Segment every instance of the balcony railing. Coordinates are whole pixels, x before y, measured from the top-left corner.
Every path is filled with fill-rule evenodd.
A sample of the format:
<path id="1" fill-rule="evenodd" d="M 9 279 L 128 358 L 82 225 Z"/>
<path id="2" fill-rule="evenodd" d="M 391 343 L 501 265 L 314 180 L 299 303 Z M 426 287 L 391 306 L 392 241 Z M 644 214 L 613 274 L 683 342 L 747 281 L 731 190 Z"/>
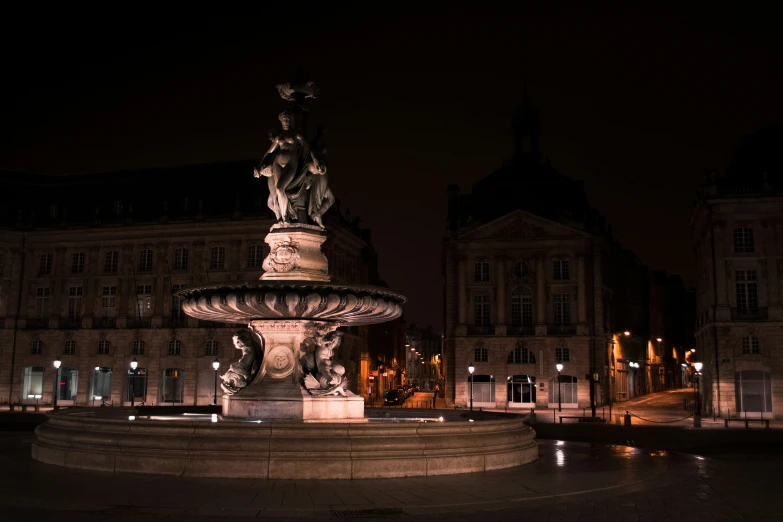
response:
<path id="1" fill-rule="evenodd" d="M 49 318 L 28 318 L 26 325 L 27 329 L 47 329 L 49 325 Z"/>
<path id="2" fill-rule="evenodd" d="M 127 328 L 150 328 L 152 321 L 151 317 L 145 317 L 139 318 L 133 317 L 135 318 L 129 318 L 127 324 Z"/>
<path id="3" fill-rule="evenodd" d="M 61 318 L 59 322 L 59 327 L 62 329 L 76 329 L 81 328 L 81 318 Z"/>
<path id="4" fill-rule="evenodd" d="M 467 331 L 468 335 L 494 335 L 495 331 L 494 326 L 468 326 Z"/>
<path id="5" fill-rule="evenodd" d="M 98 317 L 93 320 L 93 328 L 101 329 L 112 328 L 116 327 L 116 317 Z"/>
<path id="6" fill-rule="evenodd" d="M 528 326 L 510 326 L 507 330 L 507 335 L 513 336 L 526 335 L 535 335 L 535 327 L 531 326 L 527 327 Z"/>
<path id="7" fill-rule="evenodd" d="M 576 333 L 576 325 L 549 325 L 546 332 L 550 335 L 572 335 Z"/>

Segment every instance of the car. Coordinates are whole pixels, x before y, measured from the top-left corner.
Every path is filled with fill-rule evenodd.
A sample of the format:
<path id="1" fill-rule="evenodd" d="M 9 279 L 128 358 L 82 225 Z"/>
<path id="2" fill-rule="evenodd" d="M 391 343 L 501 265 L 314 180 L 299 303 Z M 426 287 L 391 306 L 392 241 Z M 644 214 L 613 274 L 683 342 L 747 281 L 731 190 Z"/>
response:
<path id="1" fill-rule="evenodd" d="M 404 403 L 404 397 L 396 390 L 390 390 L 386 395 L 384 399 L 384 406 L 401 405 Z"/>
<path id="2" fill-rule="evenodd" d="M 418 384 L 417 384 L 413 386 L 413 391 L 416 392 L 420 392 L 420 388 Z"/>
<path id="3" fill-rule="evenodd" d="M 410 395 L 407 390 L 403 387 L 399 387 L 398 386 L 397 391 L 403 399 L 403 400 L 408 398 Z"/>

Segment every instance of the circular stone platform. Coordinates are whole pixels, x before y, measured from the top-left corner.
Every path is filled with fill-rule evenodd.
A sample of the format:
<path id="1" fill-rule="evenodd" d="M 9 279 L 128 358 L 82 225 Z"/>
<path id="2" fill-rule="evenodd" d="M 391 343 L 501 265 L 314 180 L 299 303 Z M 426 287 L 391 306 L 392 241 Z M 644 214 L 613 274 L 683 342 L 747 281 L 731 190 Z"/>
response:
<path id="1" fill-rule="evenodd" d="M 534 431 L 518 416 L 472 422 L 465 419 L 440 421 L 436 418 L 399 422 L 387 420 L 333 423 L 218 421 L 127 419 L 135 412 L 129 409 L 97 410 L 73 408 L 52 413 L 48 421 L 35 429 L 36 439 L 32 447 L 32 457 L 41 462 L 74 468 L 105 471 L 149 473 L 180 476 L 279 479 L 348 479 L 443 475 L 486 471 L 518 466 L 538 459 L 538 448 Z"/>

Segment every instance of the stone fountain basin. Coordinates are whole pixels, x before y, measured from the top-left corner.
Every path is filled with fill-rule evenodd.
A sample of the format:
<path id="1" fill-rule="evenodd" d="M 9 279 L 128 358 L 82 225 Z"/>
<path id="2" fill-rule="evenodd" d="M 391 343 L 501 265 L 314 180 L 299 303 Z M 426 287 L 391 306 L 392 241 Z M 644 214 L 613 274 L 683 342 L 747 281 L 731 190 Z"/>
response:
<path id="1" fill-rule="evenodd" d="M 405 297 L 388 289 L 375 286 L 310 282 L 306 281 L 276 281 L 270 280 L 231 284 L 219 284 L 186 288 L 176 293 L 182 300 L 182 308 L 187 315 L 203 320 L 220 322 L 241 323 L 256 320 L 279 319 L 295 319 L 328 321 L 342 324 L 365 325 L 391 321 L 401 316 Z"/>
<path id="2" fill-rule="evenodd" d="M 136 410 L 114 408 L 111 414 L 89 409 L 74 408 L 51 413 L 48 421 L 36 428 L 31 456 L 40 462 L 74 468 L 116 472 L 130 472 L 201 477 L 284 479 L 350 479 L 440 475 L 486 471 L 517 466 L 538 459 L 538 448 L 534 433 L 521 416 L 499 417 L 491 420 L 431 422 L 249 422 L 225 420 L 221 418 L 219 422 L 128 419 Z"/>

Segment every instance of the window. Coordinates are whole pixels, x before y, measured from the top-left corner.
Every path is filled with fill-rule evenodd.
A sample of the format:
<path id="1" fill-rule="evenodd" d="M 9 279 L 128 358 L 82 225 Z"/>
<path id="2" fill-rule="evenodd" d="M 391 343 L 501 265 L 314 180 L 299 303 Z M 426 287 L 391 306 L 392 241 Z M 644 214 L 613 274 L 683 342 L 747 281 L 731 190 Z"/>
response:
<path id="1" fill-rule="evenodd" d="M 144 353 L 145 344 L 144 341 L 140 340 L 134 340 L 132 344 L 132 355 L 143 355 Z"/>
<path id="2" fill-rule="evenodd" d="M 121 201 L 114 201 L 112 205 L 112 213 L 116 216 L 120 216 L 122 212 L 123 208 L 123 202 Z"/>
<path id="3" fill-rule="evenodd" d="M 117 251 L 110 251 L 105 254 L 104 272 L 109 273 L 116 273 L 118 268 L 119 252 Z"/>
<path id="4" fill-rule="evenodd" d="M 146 401 L 147 385 L 147 368 L 138 368 L 135 370 L 129 369 L 127 373 L 128 379 L 128 384 L 127 395 L 129 401 L 132 396 L 135 400 Z"/>
<path id="5" fill-rule="evenodd" d="M 206 342 L 206 346 L 205 355 L 210 356 L 217 356 L 218 352 L 218 344 L 216 340 L 212 339 L 208 339 Z"/>
<path id="6" fill-rule="evenodd" d="M 489 262 L 483 261 L 479 261 L 475 263 L 475 271 L 474 278 L 476 282 L 490 282 Z"/>
<path id="7" fill-rule="evenodd" d="M 490 326 L 490 311 L 489 296 L 485 295 L 474 296 L 474 326 Z"/>
<path id="8" fill-rule="evenodd" d="M 102 291 L 102 317 L 114 317 L 116 310 L 116 294 L 117 286 L 103 286 Z"/>
<path id="9" fill-rule="evenodd" d="M 98 344 L 98 349 L 97 354 L 100 355 L 109 355 L 110 343 L 108 340 L 101 340 Z"/>
<path id="10" fill-rule="evenodd" d="M 174 254 L 174 270 L 188 270 L 188 249 L 183 247 L 181 248 L 176 248 Z"/>
<path id="11" fill-rule="evenodd" d="M 34 355 L 41 355 L 43 350 L 43 345 L 42 341 L 38 340 L 33 340 L 31 344 L 31 354 Z"/>
<path id="12" fill-rule="evenodd" d="M 772 391 L 770 373 L 759 370 L 747 370 L 735 373 L 735 383 L 736 407 L 738 411 L 748 416 L 759 416 L 764 417 L 772 413 Z"/>
<path id="13" fill-rule="evenodd" d="M 483 347 L 477 347 L 474 351 L 474 362 L 488 362 L 488 352 L 487 348 Z"/>
<path id="14" fill-rule="evenodd" d="M 508 364 L 535 364 L 536 361 L 533 353 L 527 349 L 518 345 L 513 351 L 509 353 L 508 360 Z"/>
<path id="15" fill-rule="evenodd" d="M 59 374 L 57 380 L 57 396 L 58 400 L 69 401 L 75 400 L 78 389 L 78 370 L 75 368 L 65 367 L 61 367 L 58 372 Z"/>
<path id="16" fill-rule="evenodd" d="M 570 362 L 570 353 L 569 348 L 565 347 L 557 347 L 555 351 L 555 358 L 557 363 Z"/>
<path id="17" fill-rule="evenodd" d="M 511 298 L 511 318 L 512 326 L 521 327 L 533 327 L 533 312 L 532 297 L 528 289 L 516 289 Z"/>
<path id="18" fill-rule="evenodd" d="M 95 367 L 92 373 L 91 383 L 92 387 L 91 400 L 106 401 L 110 400 L 111 396 L 111 388 L 112 372 L 111 368 L 101 367 Z"/>
<path id="19" fill-rule="evenodd" d="M 571 306 L 571 298 L 570 294 L 554 294 L 553 298 L 554 310 L 554 323 L 558 326 L 567 326 L 571 324 L 570 308 Z"/>
<path id="20" fill-rule="evenodd" d="M 182 320 L 185 316 L 182 310 L 181 304 L 182 302 L 181 298 L 176 295 L 176 293 L 186 286 L 183 284 L 173 284 L 171 287 L 172 294 L 171 301 L 171 306 L 170 315 L 173 321 L 178 321 Z"/>
<path id="21" fill-rule="evenodd" d="M 24 371 L 22 395 L 22 399 L 35 399 L 35 396 L 41 396 L 43 393 L 43 367 L 25 367 Z"/>
<path id="22" fill-rule="evenodd" d="M 750 336 L 742 338 L 742 354 L 760 354 L 759 339 L 754 336 Z"/>
<path id="23" fill-rule="evenodd" d="M 48 310 L 49 303 L 50 289 L 47 287 L 40 287 L 36 289 L 36 303 L 35 312 L 36 318 L 44 318 Z"/>
<path id="24" fill-rule="evenodd" d="M 137 307 L 136 312 L 136 318 L 139 322 L 145 320 L 151 317 L 153 310 L 152 289 L 152 285 L 137 285 L 136 292 Z"/>
<path id="25" fill-rule="evenodd" d="M 514 266 L 514 275 L 517 277 L 523 277 L 527 276 L 529 272 L 529 268 L 527 264 L 523 262 L 517 262 Z"/>
<path id="26" fill-rule="evenodd" d="M 754 243 L 753 228 L 736 228 L 733 230 L 734 252 L 737 253 L 750 253 L 754 252 Z"/>
<path id="27" fill-rule="evenodd" d="M 550 407 L 557 407 L 558 401 L 564 405 L 568 405 L 572 407 L 576 407 L 578 403 L 578 397 L 577 378 L 569 375 L 561 375 L 559 384 L 557 375 L 551 379 L 549 385 L 549 403 Z"/>
<path id="28" fill-rule="evenodd" d="M 248 248 L 248 257 L 247 264 L 248 268 L 259 268 L 262 266 L 263 258 L 263 249 L 261 245 L 253 245 Z"/>
<path id="29" fill-rule="evenodd" d="M 63 354 L 66 355 L 75 355 L 76 343 L 74 340 L 66 340 L 65 342 Z"/>
<path id="30" fill-rule="evenodd" d="M 161 399 L 164 403 L 168 402 L 172 403 L 183 402 L 184 380 L 184 370 L 177 368 L 166 368 L 163 373 L 163 382 Z"/>
<path id="31" fill-rule="evenodd" d="M 173 339 L 169 341 L 168 352 L 168 356 L 177 356 L 181 355 L 182 347 L 182 342 L 177 339 Z"/>
<path id="32" fill-rule="evenodd" d="M 83 286 L 73 286 L 69 288 L 68 315 L 68 319 L 71 321 L 77 321 L 81 316 L 82 304 Z"/>
<path id="33" fill-rule="evenodd" d="M 468 377 L 468 390 L 471 394 L 470 388 L 472 387 L 472 398 L 474 403 L 495 403 L 495 381 L 494 376 L 488 375 L 474 375 Z M 468 401 L 470 401 L 470 397 L 468 397 Z"/>
<path id="34" fill-rule="evenodd" d="M 737 308 L 738 312 L 742 314 L 753 314 L 758 312 L 758 298 L 756 274 L 756 270 L 737 270 L 735 276 Z"/>
<path id="35" fill-rule="evenodd" d="M 53 254 L 49 253 L 45 253 L 40 256 L 39 271 L 39 275 L 47 275 L 51 274 L 52 264 L 53 258 Z"/>
<path id="36" fill-rule="evenodd" d="M 565 281 L 569 280 L 570 276 L 569 271 L 569 260 L 553 260 L 553 279 L 557 281 Z"/>
<path id="37" fill-rule="evenodd" d="M 143 272 L 152 270 L 152 261 L 153 251 L 150 249 L 144 249 L 139 252 L 139 271 Z"/>
<path id="38" fill-rule="evenodd" d="M 225 262 L 225 247 L 220 246 L 220 247 L 211 247 L 210 264 L 210 269 L 223 269 Z"/>
<path id="39" fill-rule="evenodd" d="M 85 260 L 85 254 L 80 252 L 76 253 L 73 253 L 72 257 L 71 274 L 80 274 L 84 272 Z"/>

